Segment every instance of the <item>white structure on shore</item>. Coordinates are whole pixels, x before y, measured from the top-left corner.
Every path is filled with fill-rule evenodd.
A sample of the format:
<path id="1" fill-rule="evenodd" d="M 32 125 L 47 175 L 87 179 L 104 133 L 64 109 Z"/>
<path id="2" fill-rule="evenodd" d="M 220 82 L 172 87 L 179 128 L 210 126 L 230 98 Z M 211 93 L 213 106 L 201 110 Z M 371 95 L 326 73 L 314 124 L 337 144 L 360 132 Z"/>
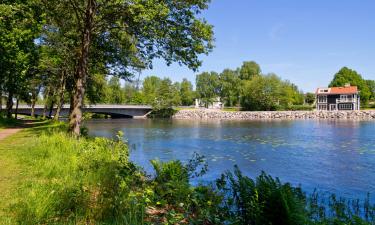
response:
<path id="1" fill-rule="evenodd" d="M 210 109 L 223 109 L 224 107 L 224 103 L 222 103 L 220 97 L 216 97 L 213 101 L 209 103 L 207 108 Z M 195 99 L 195 108 L 204 108 L 205 106 L 204 102 L 200 99 Z"/>

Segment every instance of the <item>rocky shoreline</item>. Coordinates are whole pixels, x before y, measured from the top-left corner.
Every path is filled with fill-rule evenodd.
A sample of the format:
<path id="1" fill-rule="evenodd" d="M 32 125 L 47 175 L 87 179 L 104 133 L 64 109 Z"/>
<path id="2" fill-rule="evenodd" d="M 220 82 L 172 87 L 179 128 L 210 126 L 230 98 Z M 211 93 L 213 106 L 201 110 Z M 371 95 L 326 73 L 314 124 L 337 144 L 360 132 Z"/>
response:
<path id="1" fill-rule="evenodd" d="M 198 109 L 196 110 L 181 110 L 176 113 L 173 117 L 173 119 L 192 119 L 207 120 L 211 119 L 222 120 L 259 120 L 280 119 L 284 119 L 288 120 L 293 119 L 339 119 L 362 120 L 375 120 L 375 110 L 348 111 L 246 111 L 232 112 L 216 110 L 210 110 Z"/>

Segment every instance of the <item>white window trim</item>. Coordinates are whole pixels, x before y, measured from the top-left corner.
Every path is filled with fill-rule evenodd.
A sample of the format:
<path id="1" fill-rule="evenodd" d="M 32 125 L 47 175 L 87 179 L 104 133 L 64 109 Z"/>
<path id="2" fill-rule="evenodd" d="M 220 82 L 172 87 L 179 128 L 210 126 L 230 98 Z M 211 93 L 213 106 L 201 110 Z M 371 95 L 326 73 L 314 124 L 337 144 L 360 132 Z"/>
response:
<path id="1" fill-rule="evenodd" d="M 328 100 L 326 99 L 328 99 L 327 95 L 318 95 L 318 103 L 327 103 Z M 322 98 L 324 99 L 321 99 Z M 322 100 L 324 101 L 321 101 Z"/>

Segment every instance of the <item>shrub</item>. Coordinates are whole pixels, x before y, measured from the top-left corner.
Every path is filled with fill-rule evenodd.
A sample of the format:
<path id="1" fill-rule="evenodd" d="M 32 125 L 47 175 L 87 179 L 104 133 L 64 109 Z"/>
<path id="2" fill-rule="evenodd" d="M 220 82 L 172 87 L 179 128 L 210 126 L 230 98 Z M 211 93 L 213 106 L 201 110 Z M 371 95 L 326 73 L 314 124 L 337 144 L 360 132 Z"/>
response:
<path id="1" fill-rule="evenodd" d="M 158 109 L 154 108 L 150 114 L 148 114 L 148 117 L 151 118 L 170 118 L 178 111 L 172 108 L 164 108 Z"/>
<path id="2" fill-rule="evenodd" d="M 310 111 L 314 109 L 314 106 L 306 105 L 289 105 L 291 106 L 287 106 L 280 110 L 296 111 Z"/>
<path id="3" fill-rule="evenodd" d="M 155 177 L 152 182 L 152 188 L 154 191 L 153 201 L 155 205 L 150 205 L 152 210 L 148 212 L 152 222 L 156 222 L 164 221 L 168 224 L 222 224 L 224 217 L 222 216 L 220 204 L 223 198 L 213 187 L 201 185 L 195 186 L 191 186 L 189 182 L 190 178 L 201 176 L 206 172 L 207 167 L 202 156 L 196 154 L 186 165 L 177 160 L 168 162 L 161 162 L 158 160 L 152 160 L 151 162 L 155 170 Z"/>
<path id="4" fill-rule="evenodd" d="M 224 195 L 226 198 L 224 202 L 225 211 L 228 213 L 227 218 L 230 224 L 249 224 L 253 225 L 270 224 L 278 224 L 282 225 L 295 224 L 306 224 L 307 218 L 304 206 L 305 198 L 300 188 L 293 188 L 288 183 L 282 184 L 278 179 L 274 179 L 263 172 L 255 181 L 248 177 L 242 175 L 239 169 L 235 167 L 234 173 L 228 172 L 223 174 L 221 178 L 216 181 L 218 189 L 225 193 Z"/>

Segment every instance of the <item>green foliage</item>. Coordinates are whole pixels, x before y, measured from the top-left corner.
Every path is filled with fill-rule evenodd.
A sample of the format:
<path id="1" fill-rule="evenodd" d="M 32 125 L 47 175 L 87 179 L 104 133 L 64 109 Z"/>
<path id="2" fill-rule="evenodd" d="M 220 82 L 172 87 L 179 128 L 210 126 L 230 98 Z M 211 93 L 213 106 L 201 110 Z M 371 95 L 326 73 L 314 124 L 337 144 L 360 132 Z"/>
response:
<path id="1" fill-rule="evenodd" d="M 31 142 L 28 151 L 30 155 L 23 157 L 22 162 L 30 168 L 28 176 L 32 177 L 21 187 L 19 193 L 22 197 L 19 203 L 15 204 L 12 209 L 16 214 L 19 222 L 25 224 L 39 224 L 94 223 L 98 222 L 121 223 L 130 218 L 138 218 L 138 225 L 143 219 L 143 207 L 138 204 L 140 200 L 137 194 L 141 186 L 142 173 L 132 164 L 128 160 L 128 149 L 126 144 L 122 142 L 122 134 L 118 134 L 118 140 L 111 140 L 103 138 L 88 139 L 84 138 L 77 140 L 62 133 L 43 135 Z"/>
<path id="2" fill-rule="evenodd" d="M 243 92 L 241 98 L 241 105 L 245 110 L 262 111 L 262 110 L 271 111 L 289 108 L 291 105 L 298 104 L 302 104 L 303 100 L 303 96 L 298 90 L 296 86 L 287 81 L 282 81 L 279 77 L 274 74 L 264 75 L 254 77 L 251 81 L 245 81 Z"/>
<path id="3" fill-rule="evenodd" d="M 313 93 L 306 93 L 305 96 L 305 102 L 310 105 L 312 105 L 315 101 L 315 94 Z"/>
<path id="4" fill-rule="evenodd" d="M 316 108 L 314 106 L 306 105 L 291 105 L 289 106 L 288 106 L 284 108 L 280 108 L 280 110 L 295 111 L 310 111 Z"/>
<path id="5" fill-rule="evenodd" d="M 111 77 L 108 83 L 107 102 L 113 104 L 123 104 L 125 100 L 124 92 L 123 91 L 121 87 L 120 81 L 118 77 L 112 76 L 114 77 Z"/>
<path id="6" fill-rule="evenodd" d="M 243 176 L 239 169 L 235 166 L 234 174 L 230 172 L 223 174 L 221 178 L 216 182 L 219 189 L 225 192 L 226 199 L 224 203 L 224 207 L 226 210 L 228 219 L 230 224 L 249 224 L 253 225 L 262 224 L 278 224 L 282 225 L 293 224 L 306 224 L 307 220 L 307 215 L 304 209 L 304 204 L 305 200 L 301 189 L 291 187 L 290 184 L 282 184 L 278 179 L 274 179 L 263 172 L 255 181 L 250 178 Z"/>
<path id="7" fill-rule="evenodd" d="M 215 97 L 219 96 L 220 92 L 220 90 L 219 75 L 215 72 L 205 72 L 196 76 L 196 88 L 197 94 L 203 102 L 205 105 L 205 107 L 208 107 L 209 103 L 211 103 Z"/>
<path id="8" fill-rule="evenodd" d="M 192 83 L 185 78 L 184 77 L 180 85 L 180 89 L 181 105 L 185 106 L 189 106 L 194 104 L 194 102 L 195 94 L 193 90 L 193 86 Z"/>
<path id="9" fill-rule="evenodd" d="M 155 76 L 146 77 L 143 83 L 143 93 L 145 100 L 147 104 L 151 104 L 153 108 L 153 112 L 148 116 L 154 118 L 158 117 L 161 118 L 167 118 L 172 116 L 175 112 L 173 107 L 181 104 L 180 91 L 180 85 L 177 83 L 172 84 L 172 81 L 168 78 L 161 79 Z"/>
<path id="10" fill-rule="evenodd" d="M 172 82 L 169 78 L 165 78 L 163 79 L 162 79 L 158 88 L 157 89 L 156 96 L 157 96 L 153 102 L 152 103 L 153 108 L 157 110 L 162 109 L 168 109 L 181 104 L 181 101 L 179 93 L 179 89 L 178 85 L 174 84 L 172 84 Z"/>
<path id="11" fill-rule="evenodd" d="M 12 99 L 15 97 L 22 100 L 29 100 L 29 96 L 28 94 L 31 75 L 36 66 L 38 57 L 38 49 L 34 42 L 35 38 L 39 35 L 43 18 L 40 8 L 39 1 L 2 1 L 0 4 L 0 85 L 0 93 L 5 92 L 8 96 L 8 101 L 7 106 L 9 118 L 11 116 L 10 111 L 13 105 Z"/>
<path id="12" fill-rule="evenodd" d="M 335 74 L 333 79 L 329 85 L 329 87 L 338 87 L 346 85 L 344 84 L 349 84 L 352 86 L 357 86 L 360 92 L 361 102 L 365 104 L 367 103 L 371 96 L 371 93 L 368 86 L 367 86 L 366 82 L 362 77 L 362 76 L 355 71 L 346 67 L 343 67 Z"/>
<path id="13" fill-rule="evenodd" d="M 256 62 L 252 61 L 244 61 L 242 65 L 240 69 L 239 68 L 240 78 L 242 80 L 250 80 L 256 76 L 261 74 L 261 69 L 259 65 Z"/>
<path id="14" fill-rule="evenodd" d="M 231 106 L 235 106 L 238 102 L 239 104 L 239 97 L 241 92 L 242 82 L 237 72 L 229 69 L 225 69 L 220 75 L 220 82 L 221 90 L 220 94 L 221 98 L 225 101 L 225 105 L 230 107 Z"/>
<path id="15" fill-rule="evenodd" d="M 370 100 L 375 100 L 375 80 L 366 80 L 366 84 L 368 87 L 371 94 L 370 96 Z"/>
<path id="16" fill-rule="evenodd" d="M 173 108 L 165 108 L 155 109 L 155 108 L 150 112 L 152 113 L 148 114 L 148 118 L 170 118 L 178 111 Z"/>
<path id="17" fill-rule="evenodd" d="M 0 128 L 4 128 L 17 126 L 20 125 L 20 121 L 16 120 L 18 119 L 10 118 L 5 118 L 5 114 L 4 116 L 0 111 Z"/>
<path id="18" fill-rule="evenodd" d="M 150 77 L 146 77 L 143 82 L 143 91 L 144 99 L 147 104 L 153 104 L 157 96 L 157 91 L 160 85 L 161 81 L 162 80 L 158 77 L 154 76 L 148 76 Z"/>
<path id="19" fill-rule="evenodd" d="M 315 190 L 307 199 L 306 207 L 308 214 L 309 220 L 311 221 L 310 224 L 333 224 L 344 225 L 348 224 L 359 225 L 367 225 L 374 224 L 375 220 L 375 205 L 371 205 L 370 200 L 370 194 L 367 195 L 363 202 L 358 199 L 347 199 L 340 197 L 338 197 L 334 194 L 320 193 Z"/>
<path id="20" fill-rule="evenodd" d="M 207 170 L 207 166 L 204 162 L 204 158 L 196 153 L 191 160 L 185 165 L 178 160 L 167 162 L 161 162 L 158 160 L 152 160 L 151 163 L 153 165 L 155 172 L 155 177 L 152 182 L 153 196 L 156 205 L 154 207 L 159 209 L 154 214 L 152 218 L 153 222 L 164 220 L 168 224 L 222 224 L 224 221 L 219 207 L 223 198 L 213 187 L 201 185 L 194 187 L 189 184 L 189 179 L 192 178 L 203 175 Z"/>

